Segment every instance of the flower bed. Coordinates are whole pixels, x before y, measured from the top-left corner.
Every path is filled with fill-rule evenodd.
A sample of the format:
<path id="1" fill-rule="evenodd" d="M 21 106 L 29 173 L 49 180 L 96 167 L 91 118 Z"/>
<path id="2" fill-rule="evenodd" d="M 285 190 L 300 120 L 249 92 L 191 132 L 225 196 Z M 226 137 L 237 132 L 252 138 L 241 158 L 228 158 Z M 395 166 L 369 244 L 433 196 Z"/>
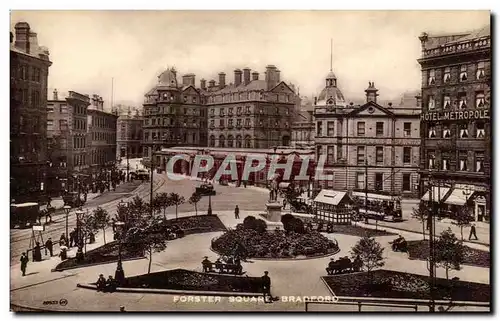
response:
<path id="1" fill-rule="evenodd" d="M 398 235 L 394 233 L 382 230 L 378 230 L 352 225 L 333 225 L 333 233 L 348 235 L 363 237 L 365 236 L 374 237 L 383 236 Z M 327 224 L 323 223 L 325 229 Z"/>
<path id="2" fill-rule="evenodd" d="M 81 262 L 77 262 L 75 257 L 63 261 L 56 266 L 54 270 L 59 271 L 91 265 L 105 264 L 118 261 L 119 245 L 117 241 L 113 241 L 97 248 L 89 251 L 84 255 L 84 260 Z M 138 251 L 128 247 L 122 244 L 121 254 L 122 260 L 139 259 L 144 257 L 144 253 L 142 251 Z"/>
<path id="3" fill-rule="evenodd" d="M 247 257 L 252 258 L 293 258 L 303 256 L 308 257 L 332 254 L 338 252 L 338 245 L 334 242 L 317 232 L 302 234 L 292 232 L 288 233 L 281 231 L 266 231 L 262 233 L 252 229 L 246 229 L 239 226 L 237 229 L 228 231 L 218 238 L 212 241 L 212 249 L 222 255 L 232 255 L 235 248 L 243 246 Z"/>
<path id="4" fill-rule="evenodd" d="M 202 273 L 180 269 L 176 269 L 159 272 L 135 276 L 126 278 L 124 285 L 119 287 L 128 288 L 168 289 L 177 290 L 212 291 L 234 292 L 247 293 L 254 293 L 261 292 L 261 282 L 259 277 L 241 277 L 226 275 L 222 275 Z"/>
<path id="5" fill-rule="evenodd" d="M 475 249 L 465 246 L 464 257 L 464 263 L 462 264 L 477 266 L 481 267 L 490 268 L 490 252 Z M 428 260 L 429 254 L 429 240 L 419 240 L 417 241 L 408 241 L 408 252 L 410 259 Z"/>
<path id="6" fill-rule="evenodd" d="M 332 292 L 339 296 L 362 297 L 394 298 L 415 299 L 429 299 L 429 277 L 425 276 L 401 272 L 386 270 L 376 270 L 372 272 L 372 283 L 370 284 L 367 272 L 322 277 Z M 437 277 L 436 282 L 435 300 L 443 300 L 452 299 L 456 301 L 473 301 L 490 302 L 490 285 L 470 282 L 448 280 Z"/>
<path id="7" fill-rule="evenodd" d="M 176 225 L 182 230 L 183 230 L 185 235 L 192 234 L 208 232 L 222 231 L 226 231 L 226 227 L 224 225 L 220 220 L 217 215 L 202 215 L 196 216 L 183 217 L 176 219 L 170 219 L 166 221 L 165 226 L 170 227 Z"/>

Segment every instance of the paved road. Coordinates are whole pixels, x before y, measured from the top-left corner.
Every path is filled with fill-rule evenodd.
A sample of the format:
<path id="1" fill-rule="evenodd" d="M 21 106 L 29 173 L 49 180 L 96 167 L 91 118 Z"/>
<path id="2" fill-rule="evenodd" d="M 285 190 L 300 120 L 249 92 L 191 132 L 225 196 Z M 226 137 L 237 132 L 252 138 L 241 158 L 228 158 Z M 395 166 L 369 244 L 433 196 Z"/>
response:
<path id="1" fill-rule="evenodd" d="M 99 205 L 113 215 L 116 210 L 116 206 L 120 201 L 129 199 L 137 195 L 143 198 L 148 198 L 150 191 L 150 183 L 145 181 L 142 185 L 138 182 L 126 183 L 118 187 L 116 191 L 106 193 L 89 201 L 82 208 L 85 212 L 88 208 L 89 213 Z M 17 264 L 21 253 L 25 251 L 29 248 L 32 232 L 30 228 L 24 229 L 12 229 L 10 237 L 11 249 L 11 264 Z M 45 242 L 50 236 L 54 242 L 57 243 L 62 233 L 66 233 L 66 218 L 65 214 L 59 214 L 54 216 L 51 224 L 46 225 L 46 230 L 41 234 Z M 76 227 L 76 216 L 75 211 L 71 211 L 68 217 L 68 230 L 70 231 Z M 164 182 L 164 178 L 160 176 L 155 178 L 155 184 L 156 188 L 160 187 Z M 55 245 L 55 252 L 58 253 L 58 247 Z M 31 252 L 30 259 L 31 261 Z"/>

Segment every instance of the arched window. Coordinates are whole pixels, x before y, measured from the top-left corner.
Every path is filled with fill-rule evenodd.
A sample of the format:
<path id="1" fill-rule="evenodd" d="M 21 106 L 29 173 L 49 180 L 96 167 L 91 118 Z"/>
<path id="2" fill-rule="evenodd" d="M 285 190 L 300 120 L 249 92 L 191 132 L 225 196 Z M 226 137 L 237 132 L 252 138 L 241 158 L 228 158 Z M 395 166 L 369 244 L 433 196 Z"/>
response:
<path id="1" fill-rule="evenodd" d="M 224 135 L 220 135 L 219 138 L 219 147 L 225 147 L 225 139 Z"/>
<path id="2" fill-rule="evenodd" d="M 250 135 L 246 135 L 245 138 L 245 148 L 251 148 L 251 137 Z"/>
<path id="3" fill-rule="evenodd" d="M 232 148 L 233 146 L 234 137 L 231 135 L 229 135 L 228 138 L 227 144 L 229 148 Z"/>
<path id="4" fill-rule="evenodd" d="M 210 137 L 210 147 L 215 147 L 215 137 L 216 136 L 212 135 Z"/>
<path id="5" fill-rule="evenodd" d="M 241 148 L 242 146 L 242 137 L 241 135 L 237 135 L 236 138 L 236 146 L 237 148 Z"/>

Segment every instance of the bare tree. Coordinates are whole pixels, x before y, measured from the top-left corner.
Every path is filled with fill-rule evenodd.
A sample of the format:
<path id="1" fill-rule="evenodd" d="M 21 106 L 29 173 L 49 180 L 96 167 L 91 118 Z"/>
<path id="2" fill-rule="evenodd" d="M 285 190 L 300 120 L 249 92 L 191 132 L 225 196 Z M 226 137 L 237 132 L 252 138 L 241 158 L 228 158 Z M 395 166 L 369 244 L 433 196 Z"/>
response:
<path id="1" fill-rule="evenodd" d="M 195 192 L 195 193 L 192 194 L 189 200 L 189 203 L 194 205 L 196 214 L 197 217 L 197 204 L 201 199 L 201 195 Z"/>
<path id="2" fill-rule="evenodd" d="M 175 206 L 176 220 L 178 217 L 178 206 L 184 203 L 185 203 L 185 201 L 184 197 L 176 193 L 170 193 L 170 194 L 171 206 Z"/>
<path id="3" fill-rule="evenodd" d="M 462 242 L 464 240 L 463 233 L 463 228 L 470 225 L 474 220 L 473 216 L 470 213 L 467 206 L 465 205 L 460 207 L 459 207 L 454 220 L 453 223 L 454 224 L 460 227 L 461 239 Z"/>
<path id="4" fill-rule="evenodd" d="M 106 228 L 109 224 L 110 220 L 110 216 L 108 212 L 102 208 L 101 207 L 97 207 L 93 212 L 93 216 L 95 220 L 96 228 L 101 229 L 102 229 L 103 232 L 104 244 L 106 244 L 105 230 Z"/>
<path id="5" fill-rule="evenodd" d="M 422 226 L 423 239 L 425 240 L 425 224 L 427 220 L 429 214 L 429 210 L 422 201 L 418 207 L 413 209 L 412 216 L 414 218 L 421 222 Z"/>

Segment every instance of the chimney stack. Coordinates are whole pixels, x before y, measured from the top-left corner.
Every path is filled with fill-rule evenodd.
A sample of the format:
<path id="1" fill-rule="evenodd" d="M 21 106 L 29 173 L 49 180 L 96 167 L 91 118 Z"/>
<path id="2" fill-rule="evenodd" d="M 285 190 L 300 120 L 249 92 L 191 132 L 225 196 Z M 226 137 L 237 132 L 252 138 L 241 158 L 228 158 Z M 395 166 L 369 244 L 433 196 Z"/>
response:
<path id="1" fill-rule="evenodd" d="M 375 103 L 377 103 L 378 89 L 375 88 L 374 83 L 375 82 L 369 82 L 369 86 L 368 87 L 365 91 L 366 95 L 366 101 L 367 103 L 371 101 Z"/>
<path id="2" fill-rule="evenodd" d="M 259 73 L 257 71 L 253 71 L 255 72 L 252 72 L 252 80 L 259 80 Z"/>
<path id="3" fill-rule="evenodd" d="M 30 27 L 28 23 L 24 22 L 20 22 L 15 25 L 15 47 L 29 54 L 30 52 Z"/>
<path id="4" fill-rule="evenodd" d="M 234 83 L 235 87 L 239 86 L 242 82 L 242 71 L 239 69 L 235 69 L 234 72 Z"/>
<path id="5" fill-rule="evenodd" d="M 276 69 L 276 84 L 279 84 L 280 82 L 280 70 Z"/>
<path id="6" fill-rule="evenodd" d="M 276 86 L 278 82 L 277 81 L 277 70 L 276 66 L 272 65 L 267 65 L 269 66 L 266 66 L 265 78 L 267 85 L 267 90 L 269 90 Z"/>
<path id="7" fill-rule="evenodd" d="M 214 81 L 213 79 L 209 81 L 209 84 L 208 88 L 216 87 L 215 86 L 215 79 Z"/>
<path id="8" fill-rule="evenodd" d="M 192 85 L 195 86 L 195 74 L 191 73 L 189 73 L 182 76 L 183 85 L 186 86 Z"/>
<path id="9" fill-rule="evenodd" d="M 250 82 L 250 75 L 251 69 L 247 67 L 243 69 L 243 79 L 244 85 L 248 85 Z"/>
<path id="10" fill-rule="evenodd" d="M 219 75 L 219 89 L 223 89 L 226 85 L 225 84 L 225 78 L 226 74 L 224 72 L 220 72 Z"/>
<path id="11" fill-rule="evenodd" d="M 54 89 L 53 94 L 53 100 L 57 101 L 58 99 L 58 93 L 57 89 Z"/>
<path id="12" fill-rule="evenodd" d="M 206 88 L 206 80 L 202 78 L 200 81 L 200 85 L 201 89 L 205 90 Z"/>

